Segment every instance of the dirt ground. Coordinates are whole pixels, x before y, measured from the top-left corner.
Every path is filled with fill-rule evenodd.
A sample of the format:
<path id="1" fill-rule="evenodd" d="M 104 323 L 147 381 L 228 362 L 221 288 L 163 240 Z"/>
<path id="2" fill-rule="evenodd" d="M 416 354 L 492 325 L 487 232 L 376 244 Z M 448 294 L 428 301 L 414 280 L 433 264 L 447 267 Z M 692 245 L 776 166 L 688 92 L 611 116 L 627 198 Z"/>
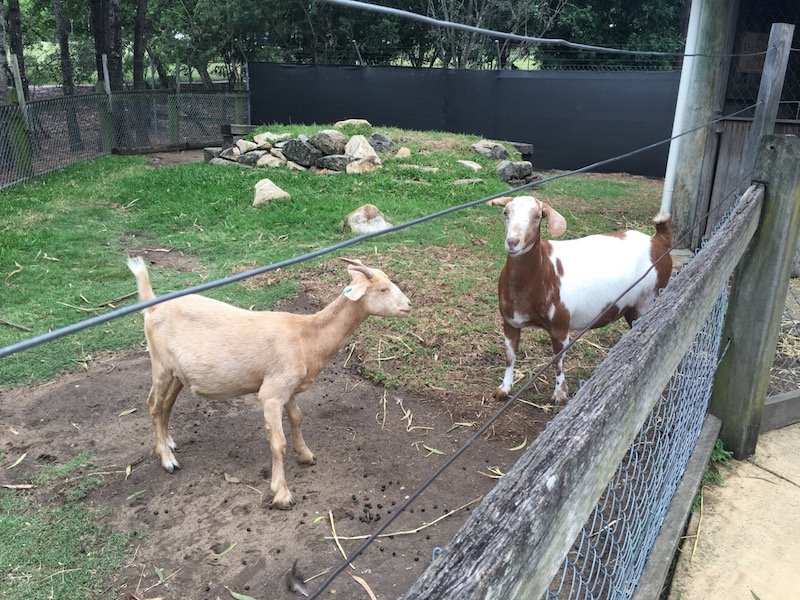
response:
<path id="1" fill-rule="evenodd" d="M 135 532 L 132 557 L 112 581 L 105 598 L 212 599 L 230 597 L 227 589 L 259 598 L 298 598 L 283 583 L 294 562 L 306 579 L 339 564 L 342 558 L 331 538 L 330 510 L 339 536 L 366 535 L 430 474 L 440 461 L 470 435 L 471 427 L 454 425 L 449 409 L 429 399 L 372 385 L 358 376 L 358 367 L 343 350 L 299 401 L 305 414 L 304 435 L 317 457 L 316 466 L 299 466 L 289 443 L 286 465 L 288 482 L 298 502 L 290 512 L 269 509 L 270 460 L 261 411 L 254 395 L 227 402 L 202 401 L 184 390 L 176 403 L 171 425 L 182 469 L 166 474 L 153 452 L 145 400 L 150 384 L 149 359 L 145 348 L 95 361 L 87 372 L 68 375 L 39 387 L 2 390 L 0 448 L 10 457 L 27 452 L 29 458 L 12 471 L 0 471 L 0 483 L 24 483 L 45 463 L 64 463 L 86 449 L 92 451 L 92 467 L 81 475 L 101 474 L 103 482 L 85 500 L 105 524 L 118 531 Z M 416 529 L 456 509 L 461 509 L 419 532 L 379 539 L 336 580 L 323 597 L 369 598 L 351 575 L 362 577 L 378 598 L 393 599 L 403 594 L 429 563 L 435 548 L 446 544 L 470 512 L 466 504 L 481 498 L 495 483 L 490 467 L 505 472 L 519 455 L 505 440 L 527 429 L 529 441 L 541 431 L 542 424 L 532 408 L 529 422 L 505 421 L 508 429 L 476 443 L 386 531 L 396 532 Z M 279 308 L 307 313 L 319 308 L 301 294 Z M 360 541 L 341 541 L 345 551 L 352 551 Z M 308 583 L 311 590 L 323 580 L 322 576 Z"/>

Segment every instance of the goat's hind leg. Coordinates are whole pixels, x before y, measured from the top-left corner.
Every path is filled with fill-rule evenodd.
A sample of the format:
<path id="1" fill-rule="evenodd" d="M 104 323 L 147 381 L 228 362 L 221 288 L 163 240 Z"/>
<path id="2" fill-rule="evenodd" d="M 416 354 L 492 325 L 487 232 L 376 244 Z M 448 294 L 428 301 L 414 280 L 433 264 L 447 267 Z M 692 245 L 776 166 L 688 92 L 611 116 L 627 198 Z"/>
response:
<path id="1" fill-rule="evenodd" d="M 292 441 L 294 449 L 298 457 L 298 461 L 302 464 L 314 465 L 316 461 L 312 452 L 308 447 L 303 437 L 301 428 L 302 422 L 302 412 L 296 402 L 295 397 L 292 397 L 285 405 L 291 428 Z"/>
<path id="2" fill-rule="evenodd" d="M 258 393 L 263 409 L 272 462 L 271 481 L 270 486 L 274 495 L 271 505 L 280 509 L 289 509 L 294 502 L 292 494 L 286 482 L 284 470 L 284 461 L 286 442 L 282 424 L 282 417 L 283 407 L 287 400 L 275 395 L 273 390 L 282 388 L 278 382 L 265 382 Z"/>
<path id="3" fill-rule="evenodd" d="M 567 403 L 569 390 L 563 367 L 564 359 L 564 349 L 569 343 L 569 336 L 568 332 L 561 333 L 551 332 L 551 339 L 554 357 L 558 356 L 556 364 L 556 382 L 552 400 L 557 405 L 564 405 Z"/>
<path id="4" fill-rule="evenodd" d="M 182 388 L 182 384 L 170 374 L 162 372 L 158 373 L 153 372 L 153 383 L 148 398 L 148 407 L 151 418 L 156 452 L 160 458 L 163 467 L 166 471 L 171 473 L 180 466 L 172 451 L 175 447 L 174 442 L 168 433 L 168 422 L 175 399 Z"/>

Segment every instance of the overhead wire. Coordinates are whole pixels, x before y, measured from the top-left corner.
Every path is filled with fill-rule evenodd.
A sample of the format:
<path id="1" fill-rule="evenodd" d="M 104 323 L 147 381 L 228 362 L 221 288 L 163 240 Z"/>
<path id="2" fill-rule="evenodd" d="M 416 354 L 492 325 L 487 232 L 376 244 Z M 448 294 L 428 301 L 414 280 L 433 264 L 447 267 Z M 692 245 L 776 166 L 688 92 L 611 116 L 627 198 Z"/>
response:
<path id="1" fill-rule="evenodd" d="M 543 45 L 556 45 L 574 49 L 608 53 L 644 56 L 679 57 L 714 57 L 757 56 L 766 55 L 766 50 L 757 52 L 733 54 L 717 54 L 701 53 L 687 54 L 680 52 L 631 50 L 570 42 L 560 38 L 544 38 L 497 31 L 475 26 L 435 18 L 404 10 L 362 2 L 358 0 L 321 0 L 325 3 L 347 8 L 351 8 L 409 19 L 430 25 L 476 33 L 492 37 L 527 43 Z"/>
<path id="2" fill-rule="evenodd" d="M 537 369 L 518 390 L 505 401 L 467 440 L 437 466 L 425 480 L 410 494 L 405 499 L 363 542 L 332 570 L 314 591 L 310 593 L 309 599 L 313 600 L 319 596 L 348 565 L 365 551 L 368 546 L 376 539 L 425 491 L 459 458 L 481 438 L 488 430 L 533 384 L 545 371 L 556 363 L 575 344 L 586 334 L 602 316 L 602 312 L 596 316 L 591 323 L 577 333 L 562 349 L 559 353 L 555 354 L 542 366 Z M 655 259 L 649 268 L 610 304 L 615 304 L 633 289 L 654 269 L 656 264 L 676 248 L 707 218 L 723 206 L 723 201 L 715 208 L 711 208 L 697 218 L 693 226 L 677 239 L 667 251 Z M 752 177 L 752 172 L 745 175 L 735 189 L 731 191 L 725 199 L 735 194 L 741 185 Z"/>
<path id="3" fill-rule="evenodd" d="M 758 103 L 719 117 L 701 125 L 637 149 L 606 159 L 595 162 L 575 170 L 555 174 L 551 176 L 431 213 L 405 222 L 380 231 L 367 233 L 291 258 L 215 280 L 167 293 L 157 297 L 113 310 L 0 348 L 0 358 L 2 358 L 73 333 L 77 332 L 176 298 L 213 289 L 272 271 L 289 267 L 360 243 L 374 238 L 392 233 L 459 211 L 479 205 L 499 197 L 516 193 L 576 174 L 588 172 L 611 163 L 654 149 L 682 136 L 687 135 L 723 120 L 753 109 Z"/>

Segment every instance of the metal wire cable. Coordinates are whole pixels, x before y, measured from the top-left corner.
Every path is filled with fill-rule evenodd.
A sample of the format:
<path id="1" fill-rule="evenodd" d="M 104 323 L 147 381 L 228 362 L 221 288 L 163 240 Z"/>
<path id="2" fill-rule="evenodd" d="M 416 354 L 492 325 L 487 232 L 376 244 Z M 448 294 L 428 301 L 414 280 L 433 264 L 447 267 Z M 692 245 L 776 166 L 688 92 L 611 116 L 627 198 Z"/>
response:
<path id="1" fill-rule="evenodd" d="M 356 0 L 321 0 L 329 4 L 391 15 L 409 19 L 431 25 L 481 34 L 493 37 L 528 43 L 544 45 L 558 45 L 581 50 L 597 51 L 608 53 L 647 56 L 680 57 L 721 57 L 754 56 L 766 55 L 766 51 L 736 54 L 705 54 L 701 53 L 687 54 L 681 52 L 647 51 L 630 50 L 577 43 L 558 38 L 543 38 L 496 31 L 474 26 L 439 19 L 399 9 L 366 3 Z"/>
<path id="2" fill-rule="evenodd" d="M 268 272 L 298 264 L 354 245 L 380 236 L 395 232 L 462 210 L 476 206 L 498 197 L 515 193 L 576 174 L 583 173 L 655 148 L 668 143 L 675 139 L 702 129 L 723 120 L 753 109 L 757 103 L 733 113 L 718 117 L 701 125 L 657 142 L 617 156 L 599 161 L 571 171 L 556 174 L 549 177 L 441 210 L 394 226 L 385 230 L 363 234 L 311 252 L 234 275 L 168 293 L 155 298 L 118 309 L 0 348 L 0 358 L 7 356 L 82 330 L 138 311 L 166 301 L 194 293 L 198 293 L 233 283 Z"/>
<path id="3" fill-rule="evenodd" d="M 450 455 L 399 505 L 396 510 L 362 542 L 349 556 L 347 560 L 342 561 L 310 595 L 310 600 L 317 598 L 352 561 L 363 553 L 370 544 L 376 539 L 448 468 L 470 448 L 533 384 L 546 370 L 552 366 L 597 323 L 602 316 L 602 312 L 587 326 L 576 334 L 562 349 L 559 353 L 555 354 L 542 366 L 533 373 L 516 393 L 512 395 L 460 446 Z M 694 225 L 678 238 L 665 253 L 655 259 L 649 268 L 610 304 L 615 304 L 641 282 L 655 267 L 654 265 L 664 258 L 693 232 L 702 221 L 720 209 L 723 202 L 696 218 Z M 742 177 L 742 183 L 752 177 L 752 172 Z"/>

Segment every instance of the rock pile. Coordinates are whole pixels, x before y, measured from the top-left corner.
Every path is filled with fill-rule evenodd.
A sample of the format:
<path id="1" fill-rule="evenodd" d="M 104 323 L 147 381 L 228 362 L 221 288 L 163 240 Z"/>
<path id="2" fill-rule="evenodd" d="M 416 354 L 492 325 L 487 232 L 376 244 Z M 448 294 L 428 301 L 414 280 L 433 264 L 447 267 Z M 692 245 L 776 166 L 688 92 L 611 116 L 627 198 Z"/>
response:
<path id="1" fill-rule="evenodd" d="M 267 132 L 255 135 L 252 141 L 241 139 L 228 147 L 211 147 L 204 149 L 206 161 L 212 164 L 225 165 L 237 164 L 246 167 L 286 167 L 298 170 L 309 170 L 320 173 L 333 172 L 362 173 L 372 171 L 383 165 L 379 154 L 393 151 L 395 146 L 394 141 L 388 136 L 375 132 L 368 138 L 362 135 L 347 136 L 337 129 L 324 129 L 310 137 L 303 135 L 293 137 L 289 134 L 276 134 Z M 402 153 L 410 155 L 410 151 Z"/>

